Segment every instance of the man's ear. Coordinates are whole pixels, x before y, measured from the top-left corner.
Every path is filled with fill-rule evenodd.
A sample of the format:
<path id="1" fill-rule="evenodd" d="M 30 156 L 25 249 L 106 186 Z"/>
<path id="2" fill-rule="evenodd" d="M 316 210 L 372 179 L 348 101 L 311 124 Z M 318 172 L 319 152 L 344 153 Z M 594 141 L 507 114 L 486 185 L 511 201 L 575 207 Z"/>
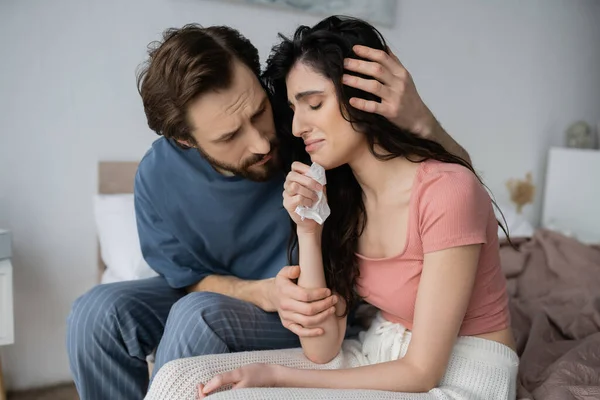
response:
<path id="1" fill-rule="evenodd" d="M 195 148 L 196 147 L 194 143 L 191 141 L 187 140 L 175 139 L 179 144 L 185 147 L 191 148 Z"/>

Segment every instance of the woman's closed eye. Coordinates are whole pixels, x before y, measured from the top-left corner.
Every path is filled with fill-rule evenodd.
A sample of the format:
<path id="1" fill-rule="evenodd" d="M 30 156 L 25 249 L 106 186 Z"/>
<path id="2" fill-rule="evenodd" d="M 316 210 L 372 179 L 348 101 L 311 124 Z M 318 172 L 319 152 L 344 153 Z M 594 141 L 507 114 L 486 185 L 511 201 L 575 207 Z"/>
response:
<path id="1" fill-rule="evenodd" d="M 309 107 L 313 110 L 317 110 L 322 107 L 322 102 L 319 103 L 315 105 L 309 105 Z"/>

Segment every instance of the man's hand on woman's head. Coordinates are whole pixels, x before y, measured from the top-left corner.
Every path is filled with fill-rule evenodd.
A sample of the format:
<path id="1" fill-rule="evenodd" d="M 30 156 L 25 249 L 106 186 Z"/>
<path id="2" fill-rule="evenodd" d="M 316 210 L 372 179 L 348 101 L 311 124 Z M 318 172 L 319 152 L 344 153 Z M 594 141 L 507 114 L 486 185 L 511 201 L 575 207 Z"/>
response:
<path id="1" fill-rule="evenodd" d="M 413 80 L 410 74 L 390 49 L 389 53 L 364 46 L 356 45 L 353 49 L 357 55 L 370 61 L 349 58 L 345 59 L 345 69 L 372 77 L 374 79 L 366 79 L 351 75 L 345 74 L 342 82 L 347 85 L 373 94 L 381 98 L 381 102 L 371 101 L 359 98 L 350 98 L 350 104 L 354 107 L 363 111 L 379 114 L 383 116 L 399 127 L 409 130 L 424 137 L 431 135 L 435 132 L 435 127 L 438 123 L 419 95 Z"/>
<path id="2" fill-rule="evenodd" d="M 268 311 L 277 311 L 284 327 L 301 337 L 311 337 L 323 335 L 323 329 L 319 327 L 327 318 L 335 312 L 335 305 L 338 301 L 337 296 L 331 294 L 331 290 L 327 288 L 308 289 L 298 286 L 294 281 L 300 276 L 300 266 L 285 266 L 274 279 L 266 281 L 265 294 L 268 305 L 264 309 Z"/>

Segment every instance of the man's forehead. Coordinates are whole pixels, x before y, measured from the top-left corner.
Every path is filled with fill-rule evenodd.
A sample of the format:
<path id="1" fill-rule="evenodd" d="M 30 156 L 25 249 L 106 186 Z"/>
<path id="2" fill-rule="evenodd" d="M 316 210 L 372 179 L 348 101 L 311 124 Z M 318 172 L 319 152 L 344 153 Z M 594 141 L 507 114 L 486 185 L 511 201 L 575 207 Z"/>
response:
<path id="1" fill-rule="evenodd" d="M 256 78 L 254 80 L 248 79 L 245 84 L 237 85 L 233 85 L 229 88 L 207 93 L 198 98 L 190 107 L 189 113 L 190 121 L 194 130 L 203 134 L 208 134 L 216 136 L 227 132 L 239 128 L 240 120 L 251 116 L 254 111 L 258 108 L 266 97 L 266 94 Z"/>

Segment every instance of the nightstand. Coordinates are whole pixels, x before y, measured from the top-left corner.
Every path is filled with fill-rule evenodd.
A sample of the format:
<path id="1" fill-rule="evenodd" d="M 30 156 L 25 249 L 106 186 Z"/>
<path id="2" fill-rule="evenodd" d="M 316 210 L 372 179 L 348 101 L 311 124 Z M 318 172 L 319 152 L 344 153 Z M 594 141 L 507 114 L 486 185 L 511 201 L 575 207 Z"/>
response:
<path id="1" fill-rule="evenodd" d="M 13 268 L 11 262 L 11 235 L 9 231 L 0 229 L 0 346 L 12 344 L 14 340 L 13 298 L 13 283 L 12 274 Z M 6 400 L 6 389 L 4 385 L 1 360 L 0 361 L 0 400 Z"/>

